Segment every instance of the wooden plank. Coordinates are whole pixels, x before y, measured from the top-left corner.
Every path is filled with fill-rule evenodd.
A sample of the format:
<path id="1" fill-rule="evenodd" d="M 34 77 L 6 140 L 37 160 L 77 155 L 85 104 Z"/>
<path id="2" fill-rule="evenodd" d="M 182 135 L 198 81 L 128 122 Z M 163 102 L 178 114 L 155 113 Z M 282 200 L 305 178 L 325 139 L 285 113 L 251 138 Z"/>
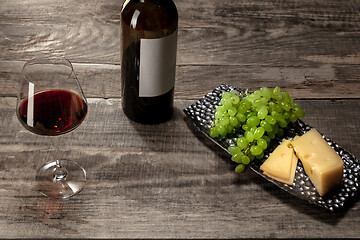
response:
<path id="1" fill-rule="evenodd" d="M 233 1 L 229 0 L 220 2 L 203 0 L 194 2 L 187 0 L 177 2 L 180 17 L 179 36 L 178 64 L 183 65 L 191 64 L 210 65 L 246 65 L 255 63 L 267 66 L 290 66 L 294 67 L 305 66 L 320 66 L 325 63 L 352 64 L 359 64 L 359 16 L 358 11 L 360 6 L 359 2 L 345 1 L 319 1 L 315 3 L 308 1 L 302 1 L 290 3 L 274 1 Z M 1 59 L 25 60 L 43 54 L 54 54 L 65 55 L 74 62 L 103 64 L 107 63 L 120 64 L 120 22 L 121 1 L 89 1 L 78 3 L 70 1 L 41 1 L 18 4 L 12 1 L 4 1 L 2 5 L 0 18 L 1 24 L 0 55 Z"/>
<path id="2" fill-rule="evenodd" d="M 312 206 L 284 192 L 249 170 L 241 175 L 235 174 L 229 156 L 208 140 L 185 119 L 182 109 L 194 101 L 175 100 L 176 111 L 173 119 L 166 123 L 155 125 L 141 125 L 129 121 L 122 112 L 119 99 L 89 99 L 89 114 L 82 126 L 70 133 L 59 137 L 47 137 L 37 136 L 24 130 L 18 122 L 14 112 L 15 98 L 0 98 L 0 179 L 0 233 L 0 237 L 29 238 L 49 237 L 58 236 L 67 237 L 166 238 L 189 238 L 294 237 L 343 237 L 346 232 L 346 237 L 357 237 L 360 233 L 359 229 L 354 227 L 360 224 L 359 201 L 346 211 L 337 213 L 331 213 Z M 358 119 L 360 113 L 352 110 L 360 107 L 360 100 L 299 100 L 298 103 L 307 111 L 307 116 L 304 120 L 324 133 L 356 156 L 360 156 L 359 134 L 360 126 L 358 122 L 351 119 Z M 67 157 L 82 164 L 88 172 L 88 183 L 83 191 L 77 196 L 66 201 L 55 201 L 40 196 L 34 190 L 33 176 L 38 165 L 55 157 Z"/>
<path id="3" fill-rule="evenodd" d="M 326 64 L 319 67 L 310 67 L 306 68 L 296 67 L 271 67 L 254 64 L 255 65 L 223 66 L 214 66 L 194 65 L 178 66 L 177 70 L 175 92 L 175 98 L 182 99 L 197 99 L 201 97 L 211 90 L 224 83 L 246 89 L 254 90 L 264 86 L 272 87 L 279 86 L 288 91 L 295 98 L 360 98 L 360 71 L 356 65 Z M 121 98 L 121 74 L 120 65 L 74 63 L 75 71 L 83 87 L 86 97 L 111 98 Z M 0 85 L 2 85 L 2 90 L 0 96 L 16 96 L 19 86 L 23 61 L 0 61 Z"/>

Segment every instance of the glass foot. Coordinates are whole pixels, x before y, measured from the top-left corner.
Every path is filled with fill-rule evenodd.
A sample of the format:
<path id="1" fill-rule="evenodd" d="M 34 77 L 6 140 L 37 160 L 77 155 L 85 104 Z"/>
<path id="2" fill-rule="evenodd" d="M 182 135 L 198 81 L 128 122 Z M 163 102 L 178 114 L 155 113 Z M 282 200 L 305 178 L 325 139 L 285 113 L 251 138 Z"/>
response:
<path id="1" fill-rule="evenodd" d="M 43 195 L 54 198 L 67 198 L 72 196 L 80 192 L 84 186 L 86 181 L 86 172 L 80 165 L 75 162 L 67 160 L 58 160 L 53 162 L 48 163 L 41 167 L 38 171 L 36 177 L 37 188 Z"/>

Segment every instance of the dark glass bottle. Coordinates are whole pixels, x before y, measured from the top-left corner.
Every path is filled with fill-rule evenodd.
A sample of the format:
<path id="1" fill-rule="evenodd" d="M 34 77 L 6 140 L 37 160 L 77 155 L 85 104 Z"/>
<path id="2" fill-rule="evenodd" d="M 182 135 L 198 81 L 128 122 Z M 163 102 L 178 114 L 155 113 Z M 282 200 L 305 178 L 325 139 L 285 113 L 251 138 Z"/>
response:
<path id="1" fill-rule="evenodd" d="M 121 73 L 122 95 L 122 104 L 123 110 L 127 117 L 135 122 L 146 123 L 160 123 L 168 120 L 172 117 L 175 79 L 178 15 L 176 7 L 172 0 L 127 0 L 123 5 L 121 13 L 121 26 L 122 58 Z"/>

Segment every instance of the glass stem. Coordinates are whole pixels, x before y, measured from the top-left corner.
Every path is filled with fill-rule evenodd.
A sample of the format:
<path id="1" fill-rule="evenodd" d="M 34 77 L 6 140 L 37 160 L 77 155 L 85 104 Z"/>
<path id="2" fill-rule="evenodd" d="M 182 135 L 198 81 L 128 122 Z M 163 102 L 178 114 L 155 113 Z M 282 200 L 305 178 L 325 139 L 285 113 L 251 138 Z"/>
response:
<path id="1" fill-rule="evenodd" d="M 56 166 L 54 167 L 53 174 L 54 178 L 53 179 L 54 182 L 62 181 L 66 180 L 66 178 L 68 174 L 67 170 L 62 167 L 59 160 L 56 160 Z"/>

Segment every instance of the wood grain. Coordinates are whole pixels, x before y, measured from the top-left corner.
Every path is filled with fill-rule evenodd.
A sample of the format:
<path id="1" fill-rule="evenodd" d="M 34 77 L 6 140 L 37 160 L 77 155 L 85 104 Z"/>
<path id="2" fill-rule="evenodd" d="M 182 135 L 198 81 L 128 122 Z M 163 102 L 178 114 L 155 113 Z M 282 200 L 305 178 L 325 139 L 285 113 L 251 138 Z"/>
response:
<path id="1" fill-rule="evenodd" d="M 333 66 L 325 65 L 318 68 L 286 67 L 240 66 L 208 66 L 190 65 L 188 66 L 177 66 L 175 90 L 175 98 L 180 99 L 199 99 L 207 93 L 223 83 L 246 89 L 254 90 L 264 86 L 272 87 L 279 86 L 284 90 L 286 90 L 295 98 L 303 98 L 320 99 L 329 98 L 333 99 L 356 98 L 360 98 L 360 72 L 357 66 L 341 65 Z M 82 85 L 86 97 L 93 98 L 120 98 L 121 92 L 120 65 L 92 64 L 84 64 L 74 63 L 75 71 Z M 21 61 L 3 61 L 0 65 L 0 83 L 3 89 L 0 96 L 16 96 L 18 89 L 21 76 L 21 69 L 25 62 Z"/>

